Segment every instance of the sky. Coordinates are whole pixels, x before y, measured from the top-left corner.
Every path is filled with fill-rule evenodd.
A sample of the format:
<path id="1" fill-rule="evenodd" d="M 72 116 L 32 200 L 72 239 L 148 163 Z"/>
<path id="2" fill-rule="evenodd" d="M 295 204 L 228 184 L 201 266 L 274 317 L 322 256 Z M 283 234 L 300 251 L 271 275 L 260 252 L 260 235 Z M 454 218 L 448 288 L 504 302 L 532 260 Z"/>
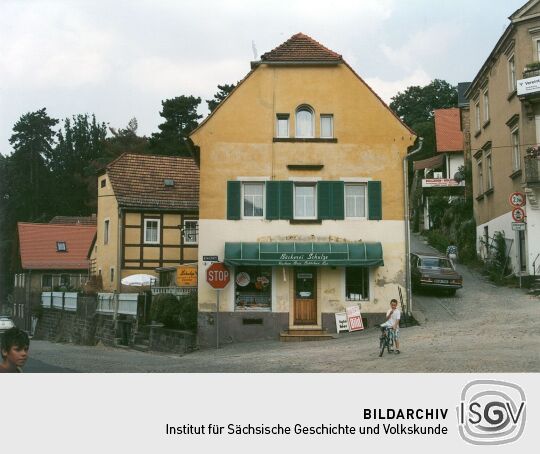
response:
<path id="1" fill-rule="evenodd" d="M 508 24 L 508 16 L 526 2 L 522 0 L 293 0 L 284 1 L 230 0 L 0 0 L 0 153 L 7 154 L 13 152 L 9 142 L 13 126 L 22 115 L 45 107 L 50 116 L 61 120 L 82 113 L 95 113 L 97 120 L 115 128 L 124 128 L 133 117 L 137 118 L 139 135 L 150 135 L 163 120 L 159 115 L 161 101 L 181 95 L 194 95 L 202 98 L 200 113 L 207 116 L 206 99 L 211 99 L 219 84 L 238 82 L 250 69 L 250 61 L 277 46 L 298 32 L 303 32 L 340 54 L 371 87 L 387 102 L 400 91 L 412 85 L 425 85 L 435 78 L 443 79 L 453 84 L 472 80 Z"/>

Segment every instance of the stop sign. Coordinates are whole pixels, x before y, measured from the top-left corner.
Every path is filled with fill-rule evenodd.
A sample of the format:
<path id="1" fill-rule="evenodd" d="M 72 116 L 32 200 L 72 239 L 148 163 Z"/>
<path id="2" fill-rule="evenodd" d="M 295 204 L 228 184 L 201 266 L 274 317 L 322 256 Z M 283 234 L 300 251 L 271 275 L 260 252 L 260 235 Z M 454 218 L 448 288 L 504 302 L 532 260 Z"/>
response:
<path id="1" fill-rule="evenodd" d="M 213 288 L 218 289 L 222 289 L 227 286 L 230 280 L 230 273 L 228 269 L 224 264 L 220 262 L 216 262 L 211 265 L 206 271 L 207 281 Z"/>

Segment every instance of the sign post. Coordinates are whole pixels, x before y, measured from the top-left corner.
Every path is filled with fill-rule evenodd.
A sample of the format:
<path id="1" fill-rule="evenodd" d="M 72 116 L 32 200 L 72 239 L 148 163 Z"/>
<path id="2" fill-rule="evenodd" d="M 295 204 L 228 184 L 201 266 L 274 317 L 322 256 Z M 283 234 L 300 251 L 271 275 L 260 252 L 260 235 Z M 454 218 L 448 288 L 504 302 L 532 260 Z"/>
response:
<path id="1" fill-rule="evenodd" d="M 526 217 L 525 212 L 522 207 L 526 204 L 526 198 L 524 193 L 520 192 L 512 192 L 509 197 L 509 202 L 512 207 L 512 217 L 515 222 L 512 222 L 512 230 L 514 230 L 518 252 L 519 281 L 519 287 L 522 288 L 521 264 L 522 260 L 521 239 L 521 231 L 526 230 L 525 217 Z"/>
<path id="2" fill-rule="evenodd" d="M 217 291 L 216 304 L 216 348 L 219 349 L 219 317 L 220 291 L 227 286 L 230 280 L 230 273 L 227 267 L 223 263 L 219 262 L 215 262 L 207 269 L 206 274 L 207 282 Z"/>

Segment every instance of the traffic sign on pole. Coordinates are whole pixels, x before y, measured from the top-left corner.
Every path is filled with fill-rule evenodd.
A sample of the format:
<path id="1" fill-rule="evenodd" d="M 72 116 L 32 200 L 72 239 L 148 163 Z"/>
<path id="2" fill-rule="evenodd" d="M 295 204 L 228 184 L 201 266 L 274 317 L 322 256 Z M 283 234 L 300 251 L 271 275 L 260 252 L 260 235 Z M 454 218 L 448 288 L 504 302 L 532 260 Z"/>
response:
<path id="1" fill-rule="evenodd" d="M 517 207 L 512 210 L 512 217 L 515 222 L 523 222 L 525 218 L 525 213 L 523 209 L 519 207 Z"/>
<path id="2" fill-rule="evenodd" d="M 526 201 L 525 195 L 523 193 L 519 192 L 514 192 L 510 194 L 509 199 L 511 206 L 516 207 L 521 207 L 525 205 Z"/>
<path id="3" fill-rule="evenodd" d="M 211 265 L 206 271 L 207 281 L 213 288 L 217 289 L 221 289 L 225 288 L 228 284 L 230 280 L 230 273 L 227 267 L 221 262 L 216 262 Z"/>

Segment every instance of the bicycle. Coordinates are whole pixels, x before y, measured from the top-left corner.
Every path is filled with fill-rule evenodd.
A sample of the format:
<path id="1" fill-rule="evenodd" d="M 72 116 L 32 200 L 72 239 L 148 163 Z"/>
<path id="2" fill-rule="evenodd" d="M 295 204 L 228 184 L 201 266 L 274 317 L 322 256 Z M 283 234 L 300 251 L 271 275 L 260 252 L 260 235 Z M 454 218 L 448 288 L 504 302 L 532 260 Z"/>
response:
<path id="1" fill-rule="evenodd" d="M 392 331 L 393 329 L 386 327 L 381 328 L 380 343 L 379 345 L 380 351 L 379 357 L 382 357 L 385 349 L 386 348 L 389 353 L 393 351 L 394 337 Z"/>

